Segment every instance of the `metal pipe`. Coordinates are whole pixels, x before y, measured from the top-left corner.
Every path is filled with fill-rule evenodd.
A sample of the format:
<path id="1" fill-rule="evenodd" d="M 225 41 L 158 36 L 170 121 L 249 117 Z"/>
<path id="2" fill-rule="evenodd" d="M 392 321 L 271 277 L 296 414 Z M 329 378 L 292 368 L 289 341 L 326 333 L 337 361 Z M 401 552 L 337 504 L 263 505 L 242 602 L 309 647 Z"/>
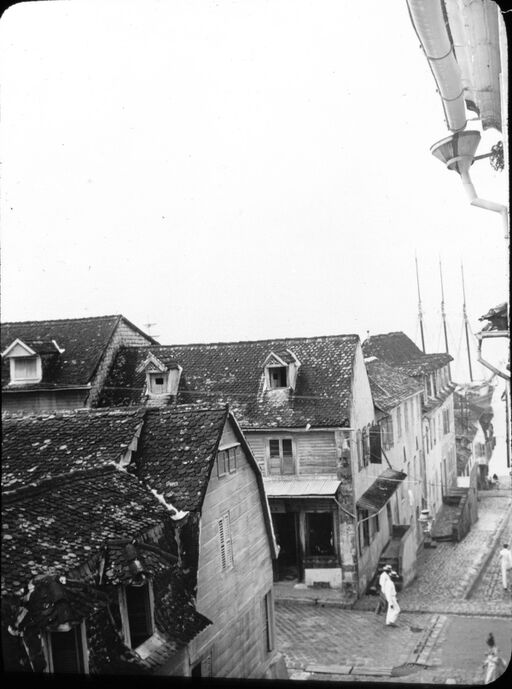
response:
<path id="1" fill-rule="evenodd" d="M 509 236 L 508 219 L 508 210 L 507 206 L 491 201 L 479 198 L 477 194 L 469 174 L 469 170 L 462 169 L 460 174 L 464 189 L 470 201 L 471 205 L 487 210 L 499 213 L 501 215 L 504 228 L 504 235 L 507 240 Z"/>

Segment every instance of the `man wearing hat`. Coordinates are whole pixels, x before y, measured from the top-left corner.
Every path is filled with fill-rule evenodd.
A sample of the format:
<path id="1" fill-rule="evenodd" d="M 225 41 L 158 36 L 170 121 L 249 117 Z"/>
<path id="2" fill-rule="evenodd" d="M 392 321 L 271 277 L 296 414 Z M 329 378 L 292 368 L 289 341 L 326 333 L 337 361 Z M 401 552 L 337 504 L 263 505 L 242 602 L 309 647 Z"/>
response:
<path id="1" fill-rule="evenodd" d="M 396 621 L 400 612 L 396 594 L 396 589 L 391 577 L 393 573 L 392 569 L 390 565 L 386 565 L 383 569 L 383 571 L 379 578 L 379 586 L 387 602 L 386 626 L 397 626 Z"/>

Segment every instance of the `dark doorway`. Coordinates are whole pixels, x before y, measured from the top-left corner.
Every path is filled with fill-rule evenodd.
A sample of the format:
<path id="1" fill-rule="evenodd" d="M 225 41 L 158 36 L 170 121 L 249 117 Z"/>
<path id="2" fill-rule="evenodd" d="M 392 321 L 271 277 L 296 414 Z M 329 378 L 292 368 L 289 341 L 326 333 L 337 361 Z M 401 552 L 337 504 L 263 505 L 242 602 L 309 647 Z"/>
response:
<path id="1" fill-rule="evenodd" d="M 280 549 L 279 555 L 277 560 L 275 573 L 277 581 L 300 579 L 300 570 L 298 558 L 297 517 L 297 513 L 273 513 L 272 516 L 276 539 Z"/>

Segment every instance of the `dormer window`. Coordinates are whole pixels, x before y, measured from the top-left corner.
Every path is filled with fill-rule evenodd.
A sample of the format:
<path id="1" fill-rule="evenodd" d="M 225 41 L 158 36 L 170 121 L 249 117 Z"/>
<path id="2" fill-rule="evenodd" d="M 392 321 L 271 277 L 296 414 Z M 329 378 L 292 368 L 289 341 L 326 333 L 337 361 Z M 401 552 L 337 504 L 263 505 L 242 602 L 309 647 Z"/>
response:
<path id="1" fill-rule="evenodd" d="M 265 382 L 265 390 L 291 389 L 295 389 L 298 371 L 301 364 L 295 355 L 288 349 L 284 350 L 271 351 L 264 362 Z"/>
<path id="2" fill-rule="evenodd" d="M 288 371 L 288 367 L 282 366 L 273 366 L 267 368 L 268 373 L 269 387 L 272 388 L 282 388 L 287 387 Z"/>
<path id="3" fill-rule="evenodd" d="M 149 390 L 150 394 L 165 394 L 167 391 L 168 373 L 149 373 Z"/>
<path id="4" fill-rule="evenodd" d="M 164 403 L 169 396 L 177 395 L 182 368 L 174 361 L 164 362 L 151 352 L 149 352 L 146 358 L 137 369 L 138 372 L 145 371 L 147 394 L 150 398 L 154 398 L 155 403 Z"/>
<path id="5" fill-rule="evenodd" d="M 13 382 L 25 382 L 38 380 L 38 365 L 39 357 L 21 357 L 12 360 L 13 368 L 11 378 Z"/>
<path id="6" fill-rule="evenodd" d="M 60 350 L 54 342 L 48 344 L 40 342 L 28 344 L 17 338 L 2 354 L 2 358 L 9 360 L 10 372 L 10 385 L 20 385 L 40 382 L 42 378 L 42 373 L 41 352 L 45 355 L 53 353 L 57 354 Z"/>

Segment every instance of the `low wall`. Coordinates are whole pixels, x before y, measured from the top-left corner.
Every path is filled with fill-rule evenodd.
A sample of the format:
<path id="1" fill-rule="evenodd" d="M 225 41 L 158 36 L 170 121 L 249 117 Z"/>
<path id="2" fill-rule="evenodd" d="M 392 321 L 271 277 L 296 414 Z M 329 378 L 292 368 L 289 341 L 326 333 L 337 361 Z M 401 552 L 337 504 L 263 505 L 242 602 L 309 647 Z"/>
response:
<path id="1" fill-rule="evenodd" d="M 400 542 L 399 561 L 400 572 L 402 579 L 402 587 L 407 586 L 416 576 L 417 571 L 416 558 L 417 546 L 413 527 L 409 527 L 402 537 Z"/>

